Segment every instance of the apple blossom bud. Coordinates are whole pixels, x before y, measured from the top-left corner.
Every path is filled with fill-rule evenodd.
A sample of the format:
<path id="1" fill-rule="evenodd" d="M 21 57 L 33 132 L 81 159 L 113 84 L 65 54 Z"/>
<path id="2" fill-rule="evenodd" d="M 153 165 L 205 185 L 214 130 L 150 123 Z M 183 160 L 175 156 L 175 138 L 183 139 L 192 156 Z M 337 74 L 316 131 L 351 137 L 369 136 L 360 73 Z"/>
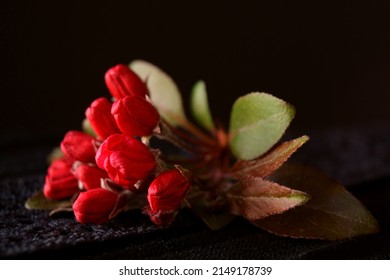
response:
<path id="1" fill-rule="evenodd" d="M 119 128 L 123 133 L 129 136 L 148 136 L 152 134 L 153 130 L 156 126 L 160 118 L 159 114 L 152 104 L 146 100 L 137 96 L 126 96 L 126 97 L 119 99 L 113 104 L 111 112 L 114 117 Z"/>
<path id="2" fill-rule="evenodd" d="M 70 131 L 66 133 L 66 134 L 60 146 L 63 153 L 74 160 L 80 161 L 84 163 L 93 163 L 95 156 L 95 148 L 93 144 L 95 140 L 93 137 L 85 133 L 78 131 Z"/>
<path id="3" fill-rule="evenodd" d="M 144 144 L 134 138 L 121 134 L 114 134 L 107 138 L 100 146 L 96 154 L 96 162 L 99 167 L 106 170 L 110 178 L 116 183 L 130 190 L 134 190 L 134 185 L 140 180 L 147 178 L 154 169 L 156 165 L 156 161 L 154 156 Z"/>
<path id="4" fill-rule="evenodd" d="M 176 169 L 168 171 L 162 173 L 154 179 L 149 188 L 147 197 L 150 209 L 147 211 L 152 221 L 158 225 L 162 225 L 170 223 L 175 213 L 179 208 L 187 193 L 190 187 L 190 182 L 177 170 Z"/>
<path id="5" fill-rule="evenodd" d="M 91 103 L 90 107 L 86 110 L 85 114 L 91 125 L 94 131 L 98 136 L 102 140 L 106 139 L 109 135 L 120 133 L 120 132 L 117 126 L 114 118 L 111 112 L 112 103 L 105 98 L 102 97 L 95 100 Z"/>
<path id="6" fill-rule="evenodd" d="M 106 222 L 110 220 L 110 215 L 113 211 L 116 205 L 118 198 L 118 194 L 101 188 L 97 188 L 80 193 L 73 205 L 73 210 L 77 221 L 81 223 L 101 224 Z"/>
<path id="7" fill-rule="evenodd" d="M 108 177 L 108 175 L 106 171 L 96 166 L 92 166 L 87 164 L 82 164 L 82 163 L 75 166 L 74 165 L 73 172 L 74 176 L 78 179 L 84 189 L 89 190 L 102 187 L 101 186 L 101 179 L 109 178 Z"/>
<path id="8" fill-rule="evenodd" d="M 75 193 L 79 191 L 78 186 L 78 182 L 74 175 L 70 172 L 74 161 L 68 158 L 61 158 L 53 161 L 51 165 L 49 166 L 45 180 L 45 183 L 43 188 L 43 192 L 46 198 L 58 200 L 72 197 Z"/>
<path id="9" fill-rule="evenodd" d="M 138 96 L 144 98 L 148 93 L 147 87 L 141 79 L 133 71 L 129 69 L 129 67 L 123 64 L 119 64 L 111 68 L 106 72 L 105 77 L 105 81 L 108 88 L 112 96 L 118 99 L 127 96 Z"/>

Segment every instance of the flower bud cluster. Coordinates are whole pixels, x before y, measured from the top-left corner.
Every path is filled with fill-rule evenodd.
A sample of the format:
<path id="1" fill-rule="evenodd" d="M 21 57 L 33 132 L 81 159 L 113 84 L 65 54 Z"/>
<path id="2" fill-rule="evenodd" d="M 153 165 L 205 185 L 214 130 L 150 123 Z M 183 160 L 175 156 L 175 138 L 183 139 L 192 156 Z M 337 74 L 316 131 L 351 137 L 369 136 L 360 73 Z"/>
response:
<path id="1" fill-rule="evenodd" d="M 167 170 L 157 164 L 157 154 L 141 141 L 142 137 L 148 137 L 153 134 L 160 121 L 160 115 L 148 99 L 148 90 L 144 82 L 125 65 L 117 65 L 108 70 L 105 76 L 105 81 L 108 89 L 112 96 L 113 102 L 103 97 L 94 100 L 85 112 L 86 118 L 93 130 L 94 136 L 78 131 L 68 131 L 60 145 L 64 157 L 53 161 L 48 170 L 44 187 L 44 195 L 49 199 L 74 199 L 73 208 L 76 219 L 81 223 L 104 223 L 108 221 L 121 211 L 132 207 L 133 200 L 125 201 L 126 194 L 133 193 L 147 198 L 147 204 L 144 208 L 144 213 L 147 213 L 155 224 L 162 225 L 170 223 L 181 205 L 190 187 L 189 182 L 178 169 Z"/>
<path id="2" fill-rule="evenodd" d="M 160 226 L 168 225 L 173 221 L 181 207 L 187 207 L 212 229 L 219 229 L 225 226 L 236 216 L 241 216 L 256 226 L 284 237 L 336 240 L 379 231 L 377 223 L 370 213 L 336 181 L 309 167 L 294 164 L 281 167 L 310 137 L 304 136 L 289 141 L 278 143 L 294 116 L 295 110 L 292 105 L 267 93 L 253 92 L 241 97 L 233 104 L 229 129 L 225 130 L 222 124 L 213 120 L 208 104 L 206 88 L 203 81 L 196 82 L 192 92 L 190 106 L 195 125 L 186 116 L 178 88 L 170 77 L 152 64 L 142 61 L 133 61 L 129 66 L 146 80 L 144 81 L 126 65 L 117 65 L 108 70 L 105 76 L 105 81 L 112 99 L 98 98 L 92 102 L 85 112 L 82 131 L 68 131 L 60 145 L 62 156 L 56 151 L 50 158 L 55 158 L 48 169 L 42 193 L 36 193 L 25 202 L 26 209 L 52 209 L 51 214 L 72 210 L 78 222 L 99 224 L 108 222 L 122 212 L 137 209 L 148 216 L 153 223 Z M 309 201 L 310 206 L 294 210 Z M 328 216 L 329 208 L 334 212 L 331 220 Z M 333 199 L 336 193 L 343 194 Z M 312 224 L 320 225 L 313 229 Z M 357 227 L 355 221 L 361 221 Z M 304 221 L 309 216 L 310 222 Z"/>

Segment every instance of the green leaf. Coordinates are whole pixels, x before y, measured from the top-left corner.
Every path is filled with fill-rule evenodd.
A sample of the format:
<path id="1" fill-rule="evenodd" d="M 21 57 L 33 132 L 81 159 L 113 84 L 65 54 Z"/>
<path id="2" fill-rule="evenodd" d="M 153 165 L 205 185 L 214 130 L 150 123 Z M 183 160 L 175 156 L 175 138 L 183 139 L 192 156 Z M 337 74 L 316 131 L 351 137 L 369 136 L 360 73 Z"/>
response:
<path id="1" fill-rule="evenodd" d="M 265 93 L 250 93 L 236 100 L 233 106 L 230 122 L 230 147 L 232 152 L 238 159 L 247 160 L 251 160 L 260 156 L 267 152 L 273 146 L 278 142 L 289 125 L 295 114 L 295 110 L 293 106 L 280 99 Z"/>
<path id="2" fill-rule="evenodd" d="M 136 60 L 130 63 L 129 67 L 145 81 L 149 90 L 151 101 L 158 111 L 163 119 L 173 126 L 182 125 L 186 123 L 186 118 L 182 101 L 181 95 L 176 84 L 167 74 L 157 67 L 150 63 L 140 60 Z"/>
<path id="3" fill-rule="evenodd" d="M 202 81 L 198 81 L 194 86 L 192 90 L 191 99 L 190 105 L 192 114 L 197 123 L 204 128 L 212 132 L 216 129 L 215 128 L 209 106 L 208 101 L 206 87 L 205 83 Z"/>
<path id="4" fill-rule="evenodd" d="M 214 209 L 216 207 L 211 207 L 210 201 L 205 200 L 205 193 L 196 187 L 192 187 L 191 191 L 189 193 L 186 198 L 186 200 L 190 207 L 190 210 L 204 221 L 211 230 L 217 230 L 225 226 L 231 222 L 235 217 L 235 215 L 230 214 L 227 208 L 222 206 L 218 210 Z"/>
<path id="5" fill-rule="evenodd" d="M 275 215 L 261 220 L 255 221 L 254 224 L 270 232 L 283 236 L 288 236 L 298 238 L 321 239 L 335 240 L 349 238 L 360 235 L 375 233 L 380 229 L 375 219 L 364 206 L 339 183 L 316 169 L 302 165 L 292 164 L 287 163 L 274 173 L 272 180 L 282 184 L 306 192 L 312 197 L 307 203 L 299 207 L 294 208 L 279 215 Z"/>
<path id="6" fill-rule="evenodd" d="M 303 192 L 291 189 L 273 182 L 265 180 L 259 177 L 245 176 L 240 181 L 237 186 L 227 193 L 227 197 L 230 205 L 230 212 L 236 215 L 240 215 L 249 220 L 258 220 L 273 215 L 285 212 L 287 210 L 303 204 L 308 201 L 309 197 Z"/>
<path id="7" fill-rule="evenodd" d="M 289 141 L 284 142 L 276 146 L 266 154 L 256 159 L 249 161 L 238 160 L 235 164 L 230 171 L 230 175 L 234 177 L 239 178 L 249 175 L 251 176 L 264 178 L 270 175 L 276 170 L 299 148 L 310 139 L 308 136 L 302 136 L 302 137 Z"/>
<path id="8" fill-rule="evenodd" d="M 69 200 L 50 200 L 45 197 L 42 191 L 41 191 L 34 193 L 25 203 L 25 207 L 30 210 L 52 210 L 60 208 L 67 208 L 72 207 L 72 202 Z"/>

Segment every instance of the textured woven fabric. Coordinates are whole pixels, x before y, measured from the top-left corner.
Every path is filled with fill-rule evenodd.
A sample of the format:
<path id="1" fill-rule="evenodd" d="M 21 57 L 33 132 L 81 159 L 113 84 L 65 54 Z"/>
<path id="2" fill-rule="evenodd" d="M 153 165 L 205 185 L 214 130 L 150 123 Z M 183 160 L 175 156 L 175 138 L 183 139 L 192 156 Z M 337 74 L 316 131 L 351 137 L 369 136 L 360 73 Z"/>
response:
<path id="1" fill-rule="evenodd" d="M 382 230 L 377 234 L 340 241 L 303 240 L 277 237 L 253 226 L 244 220 L 238 218 L 228 226 L 218 231 L 211 231 L 199 220 L 188 211 L 183 211 L 172 226 L 162 229 L 154 226 L 147 217 L 137 212 L 123 214 L 115 220 L 103 225 L 86 225 L 78 224 L 71 213 L 52 218 L 48 217 L 47 211 L 29 211 L 24 208 L 24 202 L 33 192 L 42 188 L 46 167 L 46 157 L 52 147 L 38 143 L 21 146 L 6 144 L 1 148 L 0 169 L 0 258 L 16 259 L 200 259 L 390 259 L 390 210 L 390 128 L 385 125 L 371 125 L 330 130 L 313 134 L 310 142 L 293 159 L 317 166 L 327 173 L 349 186 L 351 191 L 362 201 L 378 220 Z"/>

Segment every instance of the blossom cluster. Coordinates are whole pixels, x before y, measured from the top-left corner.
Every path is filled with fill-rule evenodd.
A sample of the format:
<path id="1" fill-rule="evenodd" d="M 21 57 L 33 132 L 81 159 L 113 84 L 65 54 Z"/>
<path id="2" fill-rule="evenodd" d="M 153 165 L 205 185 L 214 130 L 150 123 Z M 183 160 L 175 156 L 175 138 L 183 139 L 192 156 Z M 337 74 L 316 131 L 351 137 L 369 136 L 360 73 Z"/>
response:
<path id="1" fill-rule="evenodd" d="M 192 119 L 187 118 L 179 89 L 171 78 L 156 66 L 144 61 L 136 60 L 127 65 L 116 65 L 106 72 L 105 81 L 112 98 L 96 98 L 86 110 L 82 131 L 68 131 L 60 144 L 61 154 L 52 161 L 47 171 L 43 192 L 37 192 L 25 202 L 28 209 L 50 209 L 54 213 L 71 210 L 80 223 L 105 223 L 125 211 L 139 209 L 157 225 L 163 226 L 172 223 L 180 209 L 185 207 L 201 219 L 212 229 L 222 228 L 239 215 L 254 225 L 277 235 L 298 238 L 340 239 L 377 232 L 379 228 L 375 219 L 364 206 L 339 183 L 321 172 L 308 166 L 285 163 L 309 138 L 305 135 L 285 142 L 280 141 L 295 115 L 295 110 L 292 105 L 270 94 L 259 92 L 252 92 L 238 98 L 233 104 L 228 129 L 221 123 L 214 120 L 208 103 L 205 82 L 196 82 L 191 92 L 190 105 Z"/>
<path id="2" fill-rule="evenodd" d="M 165 167 L 158 163 L 158 152 L 147 146 L 147 139 L 158 126 L 161 117 L 148 98 L 148 90 L 144 82 L 132 71 L 125 65 L 118 65 L 109 69 L 105 75 L 105 81 L 108 89 L 112 96 L 113 102 L 103 97 L 94 100 L 85 112 L 86 120 L 94 132 L 94 136 L 81 131 L 71 131 L 67 132 L 60 146 L 63 156 L 53 161 L 48 169 L 43 191 L 46 198 L 57 200 L 66 199 L 74 197 L 73 209 L 76 219 L 82 223 L 104 223 L 116 216 L 120 212 L 126 210 L 135 194 L 144 194 L 147 198 L 146 204 L 143 208 L 144 213 L 148 214 L 153 222 L 159 225 L 163 225 L 170 222 L 181 205 L 190 187 L 190 183 L 181 170 L 174 167 Z"/>

